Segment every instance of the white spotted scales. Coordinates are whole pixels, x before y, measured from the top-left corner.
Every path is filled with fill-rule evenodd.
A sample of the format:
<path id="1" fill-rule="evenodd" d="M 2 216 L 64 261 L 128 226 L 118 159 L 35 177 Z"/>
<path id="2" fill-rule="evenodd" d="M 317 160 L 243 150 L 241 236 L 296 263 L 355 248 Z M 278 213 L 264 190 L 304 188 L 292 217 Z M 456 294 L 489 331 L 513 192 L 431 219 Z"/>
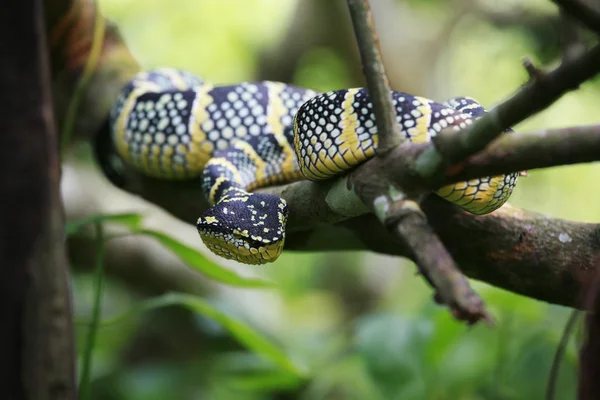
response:
<path id="1" fill-rule="evenodd" d="M 377 128 L 368 91 L 362 88 L 339 90 L 320 94 L 314 91 L 276 82 L 243 83 L 229 86 L 214 86 L 184 71 L 164 68 L 140 73 L 124 88 L 110 114 L 113 141 L 120 157 L 143 173 L 156 178 L 197 180 L 212 205 L 196 222 L 201 238 L 211 251 L 223 257 L 250 264 L 260 264 L 276 260 L 283 248 L 288 209 L 286 202 L 279 197 L 251 191 L 256 188 L 303 179 L 322 180 L 341 174 L 374 156 L 378 141 Z M 403 133 L 413 142 L 426 142 L 446 127 L 460 130 L 486 111 L 471 98 L 455 98 L 445 104 L 399 92 L 392 92 L 397 121 Z M 504 204 L 516 184 L 517 173 L 471 180 L 443 187 L 437 191 L 438 195 L 475 214 L 489 213 Z"/>

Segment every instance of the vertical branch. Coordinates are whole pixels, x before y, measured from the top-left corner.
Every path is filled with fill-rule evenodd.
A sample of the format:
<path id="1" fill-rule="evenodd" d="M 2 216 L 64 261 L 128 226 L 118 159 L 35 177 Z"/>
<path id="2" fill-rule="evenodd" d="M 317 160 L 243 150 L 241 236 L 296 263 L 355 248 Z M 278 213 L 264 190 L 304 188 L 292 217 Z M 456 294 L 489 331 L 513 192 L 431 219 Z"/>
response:
<path id="1" fill-rule="evenodd" d="M 0 16 L 0 60 L 0 85 L 2 92 L 0 99 L 0 189 L 2 193 L 0 236 L 0 315 L 2 322 L 0 337 L 0 383 L 4 399 L 75 399 L 73 340 L 62 206 L 59 193 L 60 172 L 57 137 L 52 112 L 43 7 L 41 0 L 24 0 L 5 4 Z"/>
<path id="2" fill-rule="evenodd" d="M 45 0 L 48 38 L 52 77 L 55 114 L 59 128 L 63 131 L 61 139 L 64 145 L 77 141 L 93 139 L 102 127 L 122 87 L 139 71 L 140 67 L 124 42 L 116 25 L 102 15 L 95 0 Z"/>
<path id="3" fill-rule="evenodd" d="M 364 203 L 371 207 L 378 218 L 398 239 L 409 247 L 415 261 L 423 275 L 436 290 L 436 297 L 440 302 L 449 306 L 456 318 L 472 323 L 484 319 L 491 323 L 491 318 L 487 313 L 480 298 L 475 294 L 438 237 L 429 226 L 425 216 L 417 202 L 410 198 L 393 183 L 384 177 L 373 183 L 372 174 L 367 172 L 366 177 L 357 172 L 352 179 L 359 196 Z M 387 78 L 383 66 L 368 0 L 348 0 L 348 5 L 362 60 L 365 75 L 375 115 L 378 132 L 378 149 L 377 154 L 381 159 L 405 140 L 396 121 L 396 115 Z"/>
<path id="4" fill-rule="evenodd" d="M 596 273 L 589 288 L 585 294 L 585 307 L 588 311 L 585 317 L 585 331 L 583 344 L 579 350 L 579 367 L 577 400 L 592 400 L 597 399 L 600 392 L 600 288 L 600 275 Z"/>
<path id="5" fill-rule="evenodd" d="M 378 153 L 384 153 L 398 146 L 404 139 L 401 133 L 400 128 L 396 122 L 396 113 L 393 106 L 390 87 L 381 58 L 378 40 L 368 0 L 348 0 L 348 5 L 362 61 L 363 68 L 373 105 L 378 131 Z"/>

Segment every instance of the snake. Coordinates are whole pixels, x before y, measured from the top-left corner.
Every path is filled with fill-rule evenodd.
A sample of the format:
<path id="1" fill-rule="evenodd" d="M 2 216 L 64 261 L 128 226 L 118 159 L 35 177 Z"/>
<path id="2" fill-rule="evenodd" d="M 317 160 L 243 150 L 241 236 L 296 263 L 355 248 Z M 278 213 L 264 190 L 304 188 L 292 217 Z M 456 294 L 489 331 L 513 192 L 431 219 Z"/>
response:
<path id="1" fill-rule="evenodd" d="M 165 67 L 141 71 L 124 85 L 110 112 L 109 120 L 111 141 L 118 156 L 123 162 L 143 174 L 158 179 L 196 181 L 211 206 L 196 220 L 196 227 L 203 242 L 211 252 L 223 258 L 247 264 L 263 264 L 275 261 L 283 250 L 289 209 L 287 201 L 275 195 L 255 190 L 260 188 L 302 180 L 321 181 L 345 174 L 374 156 L 378 145 L 378 129 L 367 88 L 352 88 L 322 92 L 274 81 L 246 82 L 230 85 L 215 85 L 185 70 Z M 461 130 L 488 111 L 471 97 L 456 97 L 441 103 L 422 97 L 392 90 L 391 95 L 401 133 L 414 144 L 427 142 L 444 129 Z M 508 200 L 516 184 L 518 173 L 467 180 L 441 187 L 434 193 L 466 211 L 478 215 L 487 214 L 499 208 Z"/>

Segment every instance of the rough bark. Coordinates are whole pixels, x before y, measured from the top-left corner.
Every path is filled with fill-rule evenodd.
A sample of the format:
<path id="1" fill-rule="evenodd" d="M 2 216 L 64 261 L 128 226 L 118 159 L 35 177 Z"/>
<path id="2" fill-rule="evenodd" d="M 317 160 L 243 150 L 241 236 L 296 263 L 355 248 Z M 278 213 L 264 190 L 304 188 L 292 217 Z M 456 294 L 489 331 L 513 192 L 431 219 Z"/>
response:
<path id="1" fill-rule="evenodd" d="M 0 186 L 2 190 L 0 257 L 3 276 L 0 282 L 0 314 L 3 319 L 0 342 L 0 384 L 4 399 L 75 399 L 73 335 L 70 308 L 68 271 L 65 250 L 62 206 L 59 194 L 60 169 L 57 137 L 52 113 L 49 66 L 42 0 L 27 0 L 5 4 L 0 15 L 0 36 L 5 38 L 0 44 L 0 86 L 3 93 L 0 108 Z"/>

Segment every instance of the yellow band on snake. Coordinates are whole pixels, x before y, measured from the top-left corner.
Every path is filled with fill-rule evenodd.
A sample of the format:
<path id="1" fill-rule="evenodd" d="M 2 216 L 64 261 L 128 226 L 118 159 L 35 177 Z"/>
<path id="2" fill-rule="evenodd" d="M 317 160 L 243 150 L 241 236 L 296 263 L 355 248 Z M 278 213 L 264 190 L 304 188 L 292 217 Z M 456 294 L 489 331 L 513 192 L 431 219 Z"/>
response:
<path id="1" fill-rule="evenodd" d="M 275 261 L 283 249 L 288 204 L 282 199 L 272 195 L 250 192 L 257 188 L 301 179 L 320 180 L 329 179 L 346 171 L 374 156 L 378 141 L 377 128 L 368 91 L 362 88 L 339 90 L 320 94 L 311 90 L 276 82 L 243 83 L 229 86 L 213 86 L 187 72 L 175 69 L 163 68 L 139 74 L 124 88 L 111 113 L 112 138 L 119 157 L 147 176 L 165 179 L 196 180 L 213 206 L 204 212 L 197 222 L 197 228 L 203 241 L 212 252 L 226 258 L 249 264 L 260 264 Z M 426 142 L 445 128 L 461 129 L 487 111 L 474 100 L 466 97 L 451 99 L 445 104 L 399 92 L 392 92 L 397 122 L 406 137 L 415 142 Z M 483 214 L 491 212 L 505 203 L 516 184 L 517 173 L 471 180 L 446 186 L 437 191 L 438 195 L 472 213 Z"/>

